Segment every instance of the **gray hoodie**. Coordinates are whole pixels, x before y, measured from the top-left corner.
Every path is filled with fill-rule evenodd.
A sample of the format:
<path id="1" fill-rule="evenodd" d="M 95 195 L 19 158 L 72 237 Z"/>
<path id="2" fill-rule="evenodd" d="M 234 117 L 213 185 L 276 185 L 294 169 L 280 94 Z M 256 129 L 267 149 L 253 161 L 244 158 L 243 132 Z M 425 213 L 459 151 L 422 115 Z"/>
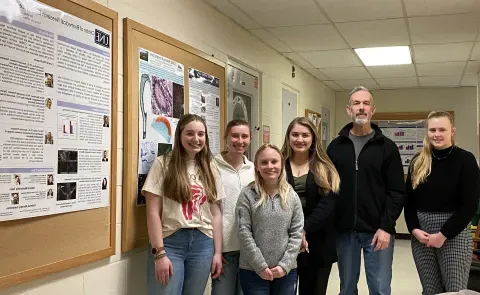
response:
<path id="1" fill-rule="evenodd" d="M 266 268 L 272 268 L 278 266 L 282 267 L 288 275 L 290 270 L 297 267 L 296 261 L 300 248 L 304 223 L 304 219 L 303 212 L 300 200 L 295 191 L 291 188 L 289 193 L 291 194 L 286 210 L 281 207 L 281 200 L 279 195 L 268 199 L 266 203 L 262 206 L 255 206 L 260 198 L 255 189 L 248 185 L 240 194 L 236 208 L 236 219 L 238 239 L 240 244 L 240 255 L 239 268 L 254 271 L 258 274 Z"/>

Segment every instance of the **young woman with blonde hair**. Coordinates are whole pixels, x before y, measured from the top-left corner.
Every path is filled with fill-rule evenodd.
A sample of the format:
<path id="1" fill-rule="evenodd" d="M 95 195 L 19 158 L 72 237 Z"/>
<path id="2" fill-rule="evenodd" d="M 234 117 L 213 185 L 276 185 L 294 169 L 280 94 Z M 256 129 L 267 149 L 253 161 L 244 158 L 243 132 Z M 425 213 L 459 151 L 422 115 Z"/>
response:
<path id="1" fill-rule="evenodd" d="M 286 180 L 284 166 L 284 159 L 280 151 L 275 145 L 266 144 L 259 148 L 255 156 L 255 181 L 241 191 L 236 207 L 237 231 L 240 247 L 240 281 L 244 295 L 295 295 L 297 277 L 296 270 L 297 264 L 296 260 L 300 249 L 304 220 L 300 200 L 295 192 Z"/>
<path id="2" fill-rule="evenodd" d="M 454 141 L 455 129 L 452 116 L 447 112 L 431 112 L 428 116 L 426 125 L 427 131 L 421 152 L 415 156 L 410 165 L 406 183 L 407 197 L 407 202 L 405 206 L 405 217 L 408 228 L 412 235 L 412 252 L 422 286 L 424 295 L 448 292 L 456 292 L 467 288 L 468 279 L 472 256 L 472 237 L 468 227 L 476 211 L 480 194 L 480 172 L 473 154 L 457 146 Z"/>
<path id="3" fill-rule="evenodd" d="M 339 191 L 340 179 L 335 167 L 321 145 L 321 141 L 318 132 L 312 122 L 304 117 L 298 117 L 291 122 L 287 129 L 282 150 L 283 155 L 286 159 L 285 168 L 288 181 L 292 186 L 300 198 L 305 219 L 302 243 L 302 252 L 298 257 L 299 295 L 317 295 L 326 294 L 329 277 L 333 263 L 337 261 L 335 228 L 333 221 L 335 209 L 336 195 Z"/>
<path id="4" fill-rule="evenodd" d="M 151 251 L 148 258 L 147 269 L 148 295 L 160 295 L 203 294 L 210 272 L 213 279 L 220 275 L 222 268 L 222 234 L 221 227 L 222 219 L 219 201 L 225 197 L 220 177 L 209 148 L 207 128 L 203 119 L 198 115 L 188 114 L 181 117 L 176 127 L 174 147 L 171 153 L 164 156 L 157 157 L 149 172 L 141 193 L 146 197 L 147 225 Z"/>
<path id="5" fill-rule="evenodd" d="M 237 230 L 235 226 L 235 209 L 241 190 L 254 180 L 254 164 L 243 154 L 247 151 L 251 141 L 251 133 L 249 123 L 240 119 L 236 119 L 228 122 L 225 132 L 224 137 L 226 144 L 226 150 L 220 154 L 216 155 L 215 159 L 221 175 L 223 185 L 225 190 L 226 198 L 222 200 L 222 216 L 223 248 L 223 273 L 216 279 L 212 280 L 212 295 L 242 295 L 242 291 L 239 276 L 239 264 L 240 248 L 237 236 Z"/>

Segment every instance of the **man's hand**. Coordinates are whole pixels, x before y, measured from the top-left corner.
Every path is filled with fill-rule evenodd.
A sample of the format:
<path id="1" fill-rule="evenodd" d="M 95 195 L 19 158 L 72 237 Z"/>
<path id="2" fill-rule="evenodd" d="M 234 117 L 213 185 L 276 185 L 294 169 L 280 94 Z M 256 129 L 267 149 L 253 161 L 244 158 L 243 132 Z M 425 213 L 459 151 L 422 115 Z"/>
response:
<path id="1" fill-rule="evenodd" d="M 385 249 L 389 246 L 390 238 L 391 237 L 389 233 L 386 232 L 381 229 L 378 229 L 373 238 L 372 241 L 371 245 L 374 246 L 375 244 L 375 248 L 374 251 L 377 251 Z"/>
<path id="2" fill-rule="evenodd" d="M 430 235 L 429 240 L 427 244 L 427 247 L 430 247 L 441 248 L 446 240 L 446 238 L 440 231 L 439 233 L 433 234 Z"/>
<path id="3" fill-rule="evenodd" d="M 302 236 L 302 240 L 300 250 L 300 252 L 305 252 L 305 250 L 308 254 L 309 250 L 308 247 L 308 243 L 306 239 L 306 233 L 304 232 Z"/>

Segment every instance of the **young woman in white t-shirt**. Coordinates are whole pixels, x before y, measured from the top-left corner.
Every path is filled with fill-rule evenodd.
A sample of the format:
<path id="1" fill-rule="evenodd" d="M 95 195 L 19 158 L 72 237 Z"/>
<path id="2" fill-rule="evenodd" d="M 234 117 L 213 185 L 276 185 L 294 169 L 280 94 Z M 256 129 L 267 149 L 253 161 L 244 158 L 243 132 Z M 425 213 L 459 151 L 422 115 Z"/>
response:
<path id="1" fill-rule="evenodd" d="M 146 197 L 147 225 L 151 250 L 149 256 L 147 268 L 147 276 L 149 295 L 179 295 L 183 294 L 196 295 L 202 295 L 211 272 L 214 279 L 220 275 L 222 268 L 222 216 L 219 202 L 225 195 L 219 174 L 209 148 L 206 123 L 199 115 L 187 114 L 179 120 L 175 134 L 174 148 L 170 154 L 156 158 L 150 170 L 141 193 Z"/>
<path id="2" fill-rule="evenodd" d="M 228 122 L 224 136 L 226 144 L 226 150 L 215 157 L 216 162 L 220 172 L 226 196 L 227 196 L 222 202 L 222 210 L 223 216 L 222 221 L 223 243 L 223 273 L 219 278 L 212 281 L 212 295 L 239 295 L 243 294 L 241 288 L 239 278 L 239 263 L 240 247 L 238 242 L 237 233 L 235 226 L 235 208 L 241 190 L 254 180 L 254 164 L 244 155 L 250 145 L 251 137 L 251 132 L 248 122 L 240 119 L 236 119 Z"/>

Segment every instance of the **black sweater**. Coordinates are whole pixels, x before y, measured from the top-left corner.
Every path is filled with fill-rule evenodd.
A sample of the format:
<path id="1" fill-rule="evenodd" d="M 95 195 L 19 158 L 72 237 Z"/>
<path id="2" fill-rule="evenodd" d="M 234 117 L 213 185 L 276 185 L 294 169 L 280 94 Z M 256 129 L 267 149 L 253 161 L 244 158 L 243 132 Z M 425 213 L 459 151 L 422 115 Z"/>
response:
<path id="1" fill-rule="evenodd" d="M 306 199 L 306 205 L 304 211 L 304 229 L 309 247 L 310 255 L 307 256 L 308 263 L 312 263 L 319 267 L 325 267 L 337 262 L 336 241 L 335 229 L 333 221 L 335 210 L 335 201 L 338 196 L 333 193 L 325 195 L 317 190 L 319 188 L 315 182 L 313 173 L 309 171 L 307 176 L 305 193 Z M 290 161 L 287 159 L 285 170 L 288 182 L 294 187 L 294 181 Z M 305 266 L 304 262 L 298 264 Z M 305 255 L 299 255 L 299 257 Z"/>
<path id="2" fill-rule="evenodd" d="M 412 187 L 410 168 L 407 178 L 406 188 L 407 192 L 407 202 L 405 206 L 405 218 L 409 232 L 411 232 L 415 229 L 421 229 L 417 215 L 417 211 L 430 212 L 452 212 L 453 214 L 442 227 L 441 232 L 447 239 L 452 239 L 464 229 L 472 219 L 476 212 L 480 195 L 480 171 L 473 154 L 457 146 L 453 146 L 445 150 L 433 150 L 431 173 L 427 177 L 425 182 L 421 184 L 414 190 Z"/>
<path id="3" fill-rule="evenodd" d="M 339 196 L 336 203 L 335 223 L 337 232 L 349 232 L 354 231 L 366 233 L 375 233 L 379 228 L 391 234 L 395 234 L 396 221 L 401 213 L 405 202 L 405 184 L 402 163 L 398 148 L 392 140 L 384 136 L 380 128 L 374 124 L 370 125 L 375 131 L 374 137 L 367 142 L 360 153 L 357 162 L 353 143 L 349 136 L 349 132 L 353 127 L 353 123 L 349 123 L 340 131 L 339 136 L 330 143 L 327 150 L 328 155 L 337 169 L 341 180 Z"/>

